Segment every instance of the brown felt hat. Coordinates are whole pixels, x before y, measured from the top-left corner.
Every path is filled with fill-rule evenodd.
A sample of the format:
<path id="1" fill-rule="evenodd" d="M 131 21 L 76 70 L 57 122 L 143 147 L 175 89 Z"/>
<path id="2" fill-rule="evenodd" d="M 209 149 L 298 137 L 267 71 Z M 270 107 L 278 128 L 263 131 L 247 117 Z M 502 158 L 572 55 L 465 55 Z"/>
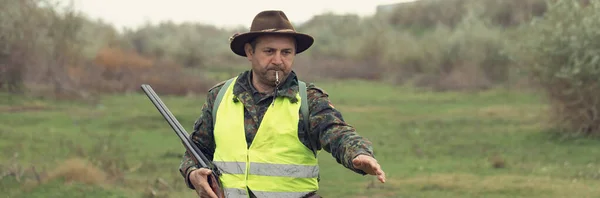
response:
<path id="1" fill-rule="evenodd" d="M 266 10 L 268 11 L 263 11 L 257 14 L 253 20 L 249 32 L 233 35 L 229 40 L 231 49 L 235 54 L 246 57 L 244 46 L 247 43 L 258 36 L 267 34 L 290 35 L 295 37 L 297 46 L 296 55 L 308 49 L 314 42 L 314 40 L 312 36 L 302 33 L 296 32 L 290 21 L 288 19 L 284 12 L 277 10 Z"/>

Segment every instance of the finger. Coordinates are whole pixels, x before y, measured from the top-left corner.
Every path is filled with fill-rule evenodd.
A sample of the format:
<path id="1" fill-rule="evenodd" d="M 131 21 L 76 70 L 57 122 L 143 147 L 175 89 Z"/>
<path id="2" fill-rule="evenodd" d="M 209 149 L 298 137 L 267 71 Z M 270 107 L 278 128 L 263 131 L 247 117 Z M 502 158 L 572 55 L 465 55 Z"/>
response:
<path id="1" fill-rule="evenodd" d="M 218 183 L 219 182 L 214 175 L 210 175 L 210 177 L 209 177 L 212 182 L 210 183 L 211 187 L 211 188 L 215 194 L 219 195 L 220 196 L 224 196 L 223 193 L 222 189 L 219 188 Z"/>
<path id="2" fill-rule="evenodd" d="M 194 175 L 195 178 L 198 183 L 197 182 L 197 187 L 199 187 L 202 195 L 201 196 L 201 197 L 205 197 L 218 198 L 212 189 L 208 182 L 208 174 L 212 173 L 212 171 L 208 169 L 200 169 L 197 174 Z"/>
<path id="3" fill-rule="evenodd" d="M 202 182 L 200 185 L 203 190 L 206 194 L 207 195 L 211 198 L 218 198 L 214 191 L 212 189 L 209 185 L 208 182 L 204 181 L 206 182 Z"/>
<path id="4" fill-rule="evenodd" d="M 381 169 L 381 165 L 375 162 L 375 165 L 373 165 L 373 171 L 375 175 L 377 175 L 380 182 L 385 183 L 385 174 L 383 170 Z"/>
<path id="5" fill-rule="evenodd" d="M 200 198 L 205 198 L 209 197 L 206 192 L 205 192 L 201 190 L 197 190 L 197 193 Z"/>
<path id="6" fill-rule="evenodd" d="M 199 170 L 199 173 L 204 176 L 207 176 L 213 173 L 212 172 L 210 169 L 208 169 L 203 168 Z"/>
<path id="7" fill-rule="evenodd" d="M 207 192 L 203 192 L 203 191 L 199 193 L 199 197 L 202 198 L 215 198 L 213 197 L 209 194 Z"/>
<path id="8" fill-rule="evenodd" d="M 378 175 L 378 179 L 381 183 L 385 183 L 385 178 L 386 180 L 385 174 L 382 170 L 380 175 L 379 173 Z"/>
<path id="9" fill-rule="evenodd" d="M 382 173 L 382 170 L 380 165 L 376 162 L 371 162 L 371 165 L 373 173 L 378 175 Z"/>

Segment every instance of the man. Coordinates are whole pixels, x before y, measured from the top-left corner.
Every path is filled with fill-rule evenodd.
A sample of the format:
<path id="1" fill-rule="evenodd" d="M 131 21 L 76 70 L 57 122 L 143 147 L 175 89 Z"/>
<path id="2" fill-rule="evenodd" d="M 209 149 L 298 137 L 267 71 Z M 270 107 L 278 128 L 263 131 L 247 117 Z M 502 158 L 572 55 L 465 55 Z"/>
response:
<path id="1" fill-rule="evenodd" d="M 191 139 L 222 172 L 221 179 L 226 197 L 320 197 L 315 193 L 318 189 L 318 164 L 316 156 L 318 150 L 322 149 L 332 154 L 335 159 L 345 167 L 362 175 L 368 174 L 377 176 L 380 182 L 385 182 L 385 175 L 373 154 L 371 142 L 357 134 L 354 128 L 345 123 L 340 112 L 336 110 L 329 100 L 326 92 L 310 83 L 308 86 L 299 80 L 292 68 L 295 56 L 308 49 L 314 41 L 311 36 L 296 32 L 284 13 L 280 11 L 263 11 L 256 15 L 248 33 L 234 35 L 230 40 L 230 47 L 235 54 L 245 57 L 251 62 L 252 69 L 210 89 L 200 117 L 195 123 Z M 218 197 L 212 190 L 208 181 L 211 170 L 202 168 L 198 169 L 186 152 L 179 169 L 189 188 L 196 190 L 201 197 Z M 303 114 L 303 101 L 309 113 Z M 299 91 L 304 88 L 305 92 Z"/>

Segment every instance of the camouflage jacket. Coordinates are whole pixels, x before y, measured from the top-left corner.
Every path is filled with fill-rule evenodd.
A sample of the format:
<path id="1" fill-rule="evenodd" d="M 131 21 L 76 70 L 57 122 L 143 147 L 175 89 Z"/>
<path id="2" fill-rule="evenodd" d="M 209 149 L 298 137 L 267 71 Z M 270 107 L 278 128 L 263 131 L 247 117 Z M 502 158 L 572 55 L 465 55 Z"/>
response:
<path id="1" fill-rule="evenodd" d="M 345 122 L 340 112 L 336 110 L 330 101 L 326 92 L 310 83 L 307 83 L 307 91 L 311 137 L 318 137 L 319 140 L 311 140 L 316 142 L 317 149 L 322 149 L 330 153 L 337 161 L 345 167 L 357 173 L 365 175 L 366 173 L 353 167 L 351 160 L 359 154 L 366 154 L 374 157 L 371 142 L 357 134 L 354 128 Z M 247 143 L 249 147 L 257 131 L 263 116 L 274 97 L 275 94 L 279 97 L 287 97 L 293 100 L 297 100 L 295 97 L 298 92 L 298 80 L 295 73 L 291 72 L 287 79 L 282 83 L 276 92 L 265 94 L 258 92 L 251 83 L 251 71 L 245 71 L 239 75 L 234 87 L 233 92 L 244 105 L 245 129 Z M 212 107 L 218 93 L 224 82 L 221 82 L 208 91 L 207 99 L 202 108 L 201 116 L 195 121 L 191 137 L 192 141 L 197 145 L 210 161 L 212 160 L 215 149 L 215 145 L 213 137 L 213 132 Z M 185 179 L 189 188 L 194 188 L 189 182 L 187 176 L 192 170 L 195 170 L 195 163 L 187 153 L 185 152 L 179 168 L 180 172 Z M 306 134 L 302 116 L 299 116 L 300 120 L 298 124 L 298 137 L 303 144 L 310 148 L 310 141 Z"/>

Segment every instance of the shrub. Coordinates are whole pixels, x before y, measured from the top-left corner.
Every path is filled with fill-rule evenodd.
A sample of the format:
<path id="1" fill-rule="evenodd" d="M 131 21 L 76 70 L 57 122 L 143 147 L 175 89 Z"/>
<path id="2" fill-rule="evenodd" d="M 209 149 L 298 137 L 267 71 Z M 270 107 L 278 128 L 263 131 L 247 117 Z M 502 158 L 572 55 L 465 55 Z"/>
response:
<path id="1" fill-rule="evenodd" d="M 455 90 L 462 90 L 466 91 L 486 89 L 496 84 L 507 83 L 509 76 L 509 70 L 512 63 L 509 56 L 505 52 L 507 44 L 503 30 L 492 25 L 485 21 L 478 19 L 474 14 L 467 15 L 453 28 L 440 25 L 431 31 L 425 32 L 419 38 L 408 34 L 397 34 L 388 38 L 380 37 L 387 44 L 384 59 L 388 69 L 388 74 L 395 74 L 398 82 L 402 82 L 408 78 L 416 78 L 415 86 L 431 88 L 438 91 Z"/>
<path id="2" fill-rule="evenodd" d="M 80 87 L 85 89 L 89 92 L 96 93 L 111 93 L 140 92 L 139 86 L 144 83 L 149 84 L 158 92 L 169 95 L 185 95 L 191 93 L 198 93 L 203 94 L 216 82 L 199 74 L 193 74 L 178 64 L 161 61 L 141 56 L 135 52 L 118 48 L 102 48 L 93 62 L 77 67 L 71 67 L 69 71 L 70 77 L 75 80 Z"/>
<path id="3" fill-rule="evenodd" d="M 296 70 L 304 79 L 311 80 L 319 78 L 350 79 L 357 79 L 378 80 L 383 72 L 380 69 L 379 55 L 381 50 L 385 50 L 387 48 L 381 40 L 377 38 L 381 31 L 374 29 L 374 20 L 363 20 L 357 15 L 352 14 L 344 15 L 335 15 L 327 12 L 326 14 L 318 15 L 297 28 L 299 31 L 306 32 L 315 36 L 315 44 L 308 50 L 297 57 L 295 65 Z"/>
<path id="4" fill-rule="evenodd" d="M 35 57 L 34 49 L 36 44 L 37 37 L 36 32 L 36 23 L 38 19 L 35 15 L 29 14 L 37 9 L 36 5 L 37 1 L 29 0 L 18 1 L 0 0 L 0 33 L 0 89 L 12 92 L 18 92 L 22 91 L 22 80 L 25 70 L 26 65 L 30 64 Z"/>
<path id="5" fill-rule="evenodd" d="M 228 64 L 233 61 L 230 60 L 237 57 L 230 51 L 227 41 L 234 31 L 219 29 L 210 25 L 185 23 L 181 24 L 177 24 L 170 22 L 164 22 L 156 25 L 147 25 L 134 31 L 126 32 L 123 36 L 136 52 L 142 55 L 155 58 L 162 61 L 174 62 L 185 67 L 198 68 L 214 67 L 215 65 Z"/>
<path id="6" fill-rule="evenodd" d="M 521 58 L 529 64 L 528 70 L 537 82 L 543 87 L 549 98 L 552 111 L 552 122 L 558 131 L 565 132 L 570 135 L 600 135 L 600 80 L 600 39 L 600 12 L 600 0 L 593 0 L 583 3 L 578 0 L 557 0 L 549 3 L 549 9 L 543 19 L 535 20 L 530 27 L 525 29 L 523 51 Z"/>
<path id="7" fill-rule="evenodd" d="M 465 16 L 464 14 L 470 11 L 477 11 L 477 18 L 486 19 L 492 21 L 494 25 L 505 27 L 512 27 L 528 21 L 533 17 L 541 15 L 546 11 L 545 0 L 420 0 L 408 3 L 404 3 L 395 8 L 393 12 L 389 14 L 389 24 L 418 29 L 426 29 L 433 28 L 439 24 L 442 24 L 454 28 L 462 21 Z"/>
<path id="8" fill-rule="evenodd" d="M 0 82 L 0 89 L 5 84 L 9 91 L 15 92 L 30 91 L 34 89 L 44 89 L 44 92 L 57 97 L 76 97 L 82 94 L 77 91 L 77 85 L 66 75 L 68 66 L 80 64 L 82 60 L 84 47 L 83 40 L 79 34 L 85 19 L 75 12 L 68 6 L 62 6 L 49 1 L 39 0 L 28 0 L 18 1 L 0 0 L 0 22 Z"/>

